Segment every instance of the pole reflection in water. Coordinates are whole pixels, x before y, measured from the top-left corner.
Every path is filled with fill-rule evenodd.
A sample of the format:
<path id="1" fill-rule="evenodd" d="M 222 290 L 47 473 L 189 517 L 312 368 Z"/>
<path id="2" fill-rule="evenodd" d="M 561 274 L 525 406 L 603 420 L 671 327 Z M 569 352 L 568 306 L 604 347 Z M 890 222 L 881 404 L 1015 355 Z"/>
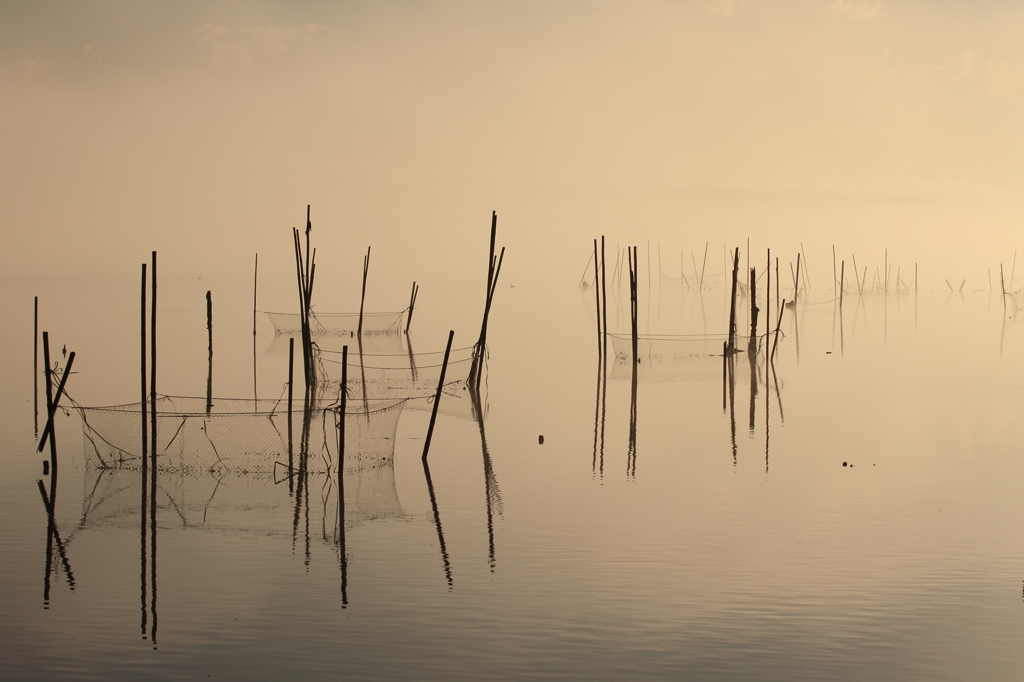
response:
<path id="1" fill-rule="evenodd" d="M 484 411 L 479 390 L 472 383 L 469 388 L 473 405 L 474 417 L 479 429 L 484 470 L 489 552 L 489 565 L 492 573 L 496 567 L 494 529 L 494 515 L 502 515 L 502 500 L 488 446 L 484 424 Z"/>
<path id="2" fill-rule="evenodd" d="M 299 522 L 302 517 L 304 505 L 306 509 L 305 546 L 306 564 L 308 568 L 310 546 L 308 532 L 308 460 L 312 413 L 312 404 L 315 400 L 315 387 L 312 393 L 308 390 L 304 405 L 299 446 L 299 460 L 297 472 L 292 472 L 297 480 L 292 532 L 292 551 L 294 552 L 298 536 Z"/>
<path id="3" fill-rule="evenodd" d="M 592 463 L 592 473 L 603 479 L 605 440 L 605 427 L 607 384 L 607 355 L 606 350 L 599 355 L 597 370 L 597 379 L 595 395 L 595 411 L 594 444 Z"/>
<path id="4" fill-rule="evenodd" d="M 348 346 L 344 345 L 342 349 L 342 359 L 341 382 L 339 395 L 338 426 L 339 441 L 338 450 L 338 512 L 339 530 L 338 539 L 341 585 L 342 608 L 346 608 L 348 603 L 347 588 L 347 553 L 345 533 L 344 463 L 345 459 L 345 418 L 347 402 L 347 364 Z"/>
<path id="5" fill-rule="evenodd" d="M 425 480 L 427 485 L 433 513 L 446 579 L 450 590 L 453 585 L 453 580 L 450 561 L 445 542 L 438 508 L 427 459 L 425 457 L 421 459 L 424 471 Z"/>
<path id="6" fill-rule="evenodd" d="M 727 380 L 728 388 L 729 412 L 731 439 L 731 443 L 734 468 L 737 464 L 737 450 L 736 427 L 735 404 L 735 389 L 736 379 L 734 353 L 729 352 L 726 362 L 727 366 Z"/>
<path id="7" fill-rule="evenodd" d="M 48 609 L 52 573 L 54 572 L 53 548 L 56 546 L 60 563 L 64 570 L 67 581 L 71 590 L 75 590 L 75 581 L 66 552 L 66 546 L 61 537 L 55 522 L 53 500 L 47 493 L 45 485 L 42 480 L 36 480 L 48 519 L 46 558 L 46 567 L 44 579 L 44 609 Z"/>
<path id="8" fill-rule="evenodd" d="M 765 383 L 766 381 L 765 408 L 765 471 L 768 472 L 769 466 L 770 434 L 770 394 L 768 391 L 768 384 L 770 381 L 766 371 Z"/>
<path id="9" fill-rule="evenodd" d="M 627 475 L 631 478 L 635 478 L 636 472 L 636 445 L 637 423 L 637 393 L 638 379 L 637 375 L 638 365 L 638 361 L 634 360 L 632 367 L 630 407 L 629 443 L 628 447 L 627 468 Z"/>

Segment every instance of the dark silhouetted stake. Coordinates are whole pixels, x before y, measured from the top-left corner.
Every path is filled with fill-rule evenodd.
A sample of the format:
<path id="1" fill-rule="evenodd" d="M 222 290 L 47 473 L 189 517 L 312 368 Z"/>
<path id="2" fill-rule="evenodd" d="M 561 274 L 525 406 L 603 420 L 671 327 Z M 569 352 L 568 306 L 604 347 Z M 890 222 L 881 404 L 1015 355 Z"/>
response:
<path id="1" fill-rule="evenodd" d="M 636 449 L 637 421 L 637 399 L 638 377 L 638 362 L 634 354 L 634 361 L 632 365 L 631 380 L 630 407 L 630 418 L 628 444 L 627 465 L 627 476 L 635 479 L 637 454 Z"/>
<path id="2" fill-rule="evenodd" d="M 151 436 L 150 516 L 150 589 L 152 623 L 150 633 L 153 649 L 157 649 L 157 613 L 156 609 L 157 597 L 156 567 L 157 537 L 156 517 L 157 507 L 157 471 L 158 459 L 157 408 L 156 404 L 157 398 L 156 388 L 157 364 L 157 251 L 151 253 L 151 289 L 150 316 L 151 320 L 150 335 L 151 358 L 150 369 L 150 385 L 151 407 L 150 411 L 151 429 Z"/>
<path id="3" fill-rule="evenodd" d="M 347 565 L 345 527 L 344 467 L 345 449 L 345 426 L 347 395 L 347 366 L 348 346 L 344 345 L 342 351 L 342 367 L 339 403 L 338 477 L 339 495 L 339 553 L 341 580 L 342 608 L 346 607 L 348 602 L 347 595 Z"/>
<path id="4" fill-rule="evenodd" d="M 731 355 L 736 352 L 735 344 L 736 328 L 736 302 L 738 279 L 739 250 L 737 246 L 734 255 L 732 281 L 730 303 L 730 313 L 728 337 L 728 353 Z"/>
<path id="5" fill-rule="evenodd" d="M 632 353 L 633 357 L 632 361 L 634 365 L 639 362 L 638 353 L 638 300 L 637 282 L 638 272 L 637 247 L 627 248 L 629 271 L 630 298 L 631 314 L 631 333 Z"/>
<path id="6" fill-rule="evenodd" d="M 37 448 L 37 452 L 42 452 L 48 437 L 52 438 L 54 426 L 54 419 L 56 411 L 59 406 L 59 402 L 65 391 L 65 386 L 71 372 L 76 352 L 72 351 L 66 364 L 50 409 L 48 411 L 48 418 L 44 431 Z"/>
<path id="7" fill-rule="evenodd" d="M 153 250 L 151 265 L 150 338 L 150 418 L 151 460 L 153 475 L 151 504 L 155 506 L 155 475 L 157 463 L 157 409 L 156 405 L 157 397 L 156 388 L 157 364 L 157 252 Z"/>
<path id="8" fill-rule="evenodd" d="M 605 253 L 605 238 L 602 234 L 601 241 L 601 284 L 602 316 L 602 327 L 605 333 L 603 338 L 602 355 L 602 359 L 606 355 L 607 341 L 607 295 L 606 276 Z"/>
<path id="9" fill-rule="evenodd" d="M 254 269 L 253 310 L 253 377 L 254 399 L 254 409 L 257 409 L 258 396 L 257 385 L 257 353 L 256 349 L 257 339 L 257 296 L 258 274 L 258 252 L 255 256 Z"/>
<path id="10" fill-rule="evenodd" d="M 415 281 L 412 284 L 412 288 L 410 298 L 405 333 L 408 334 L 410 328 L 419 287 Z"/>
<path id="11" fill-rule="evenodd" d="M 749 422 L 749 430 L 752 435 L 755 427 L 757 384 L 757 324 L 759 309 L 756 304 L 756 270 L 751 267 L 749 288 L 750 300 L 750 317 L 751 321 L 750 336 L 748 343 L 748 359 L 750 366 L 750 399 Z"/>
<path id="12" fill-rule="evenodd" d="M 767 278 L 765 292 L 765 317 L 768 322 L 768 329 L 766 332 L 766 345 L 768 340 L 768 335 L 770 332 L 770 325 L 771 315 L 770 311 L 771 297 L 771 263 L 770 248 L 767 251 L 767 260 L 765 274 Z M 766 355 L 767 353 L 767 344 L 766 346 Z"/>
<path id="13" fill-rule="evenodd" d="M 601 307 L 600 288 L 598 285 L 600 279 L 600 275 L 598 255 L 598 243 L 595 237 L 593 247 L 593 257 L 595 277 L 595 282 L 594 289 L 595 293 L 597 329 L 597 337 L 599 354 L 603 348 L 602 322 Z"/>
<path id="14" fill-rule="evenodd" d="M 148 634 L 148 608 L 147 599 L 148 595 L 147 578 L 148 550 L 148 510 L 149 504 L 148 469 L 149 465 L 148 454 L 149 443 L 148 434 L 148 382 L 147 359 L 149 351 L 147 339 L 147 264 L 143 262 L 141 281 L 141 304 L 140 323 L 141 351 L 140 355 L 141 375 L 141 397 L 140 401 L 141 423 L 141 489 L 140 512 L 140 622 L 141 633 L 144 640 Z"/>
<path id="15" fill-rule="evenodd" d="M 427 460 L 429 448 L 431 440 L 439 404 L 443 390 L 446 371 L 453 339 L 454 335 L 454 331 L 450 330 L 439 378 L 438 384 L 435 395 L 430 419 L 424 445 L 424 449 L 422 455 L 422 459 L 425 465 Z"/>
<path id="16" fill-rule="evenodd" d="M 206 291 L 207 315 L 208 341 L 208 371 L 206 410 L 209 415 L 212 408 L 212 381 L 213 359 L 213 337 L 212 314 L 212 296 L 211 291 Z"/>
<path id="17" fill-rule="evenodd" d="M 48 332 L 44 331 L 42 335 L 45 369 L 44 373 L 45 387 L 45 394 L 48 418 L 48 425 L 52 424 L 55 408 L 53 397 L 52 376 L 52 368 L 50 358 Z M 50 449 L 50 463 L 51 491 L 55 490 L 54 485 L 57 478 L 57 456 L 55 438 L 52 433 L 49 439 Z M 49 429 L 44 431 L 43 438 L 39 445 L 38 451 L 41 451 Z"/>
<path id="18" fill-rule="evenodd" d="M 293 391 L 294 359 L 294 337 L 289 337 L 288 385 L 288 462 L 289 492 L 293 490 L 293 479 L 292 474 L 294 470 L 293 449 Z"/>
<path id="19" fill-rule="evenodd" d="M 148 413 L 147 409 L 148 397 L 148 382 L 147 359 L 148 352 L 147 333 L 147 264 L 143 263 L 142 268 L 141 295 L 141 312 L 140 316 L 141 330 L 141 354 L 140 358 L 141 370 L 141 397 L 140 402 L 142 449 L 142 469 L 145 475 L 148 465 Z M 143 483 L 143 495 L 145 496 L 146 487 Z"/>
<path id="20" fill-rule="evenodd" d="M 495 247 L 497 219 L 496 210 L 492 214 L 492 220 L 490 236 L 487 283 L 484 311 L 480 334 L 474 348 L 474 353 L 468 382 L 479 387 L 482 376 L 483 362 L 486 349 L 486 341 L 489 312 L 497 282 L 505 249 L 503 247 L 497 260 L 494 255 Z"/>
<path id="21" fill-rule="evenodd" d="M 360 308 L 359 314 L 357 334 L 361 336 L 366 288 L 367 284 L 368 270 L 370 259 L 370 255 L 371 247 L 368 246 L 367 253 L 364 259 Z"/>
<path id="22" fill-rule="evenodd" d="M 306 251 L 304 257 L 303 254 L 299 230 L 293 227 L 293 239 L 295 251 L 302 337 L 305 386 L 304 409 L 308 409 L 314 394 L 316 380 L 314 372 L 312 342 L 310 324 L 312 291 L 315 277 L 315 250 L 310 253 L 310 234 L 312 229 L 310 217 L 310 206 L 307 204 L 306 237 Z"/>
<path id="23" fill-rule="evenodd" d="M 39 398 L 38 393 L 38 358 L 39 352 L 38 295 L 34 299 L 34 348 L 33 371 L 33 385 L 34 392 L 33 396 L 34 414 L 34 434 L 38 435 Z"/>

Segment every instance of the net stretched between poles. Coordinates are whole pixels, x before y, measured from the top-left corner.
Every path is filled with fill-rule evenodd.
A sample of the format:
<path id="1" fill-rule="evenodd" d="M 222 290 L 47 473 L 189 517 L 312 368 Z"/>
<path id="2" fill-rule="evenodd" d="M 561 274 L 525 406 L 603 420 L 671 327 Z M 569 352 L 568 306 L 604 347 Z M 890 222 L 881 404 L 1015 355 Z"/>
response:
<path id="1" fill-rule="evenodd" d="M 164 471 L 212 471 L 242 473 L 273 473 L 281 466 L 297 468 L 300 462 L 308 473 L 336 471 L 337 463 L 339 413 L 336 405 L 322 401 L 306 411 L 300 408 L 292 411 L 289 439 L 289 415 L 286 402 L 280 400 L 214 399 L 208 411 L 205 397 L 162 396 L 155 403 L 157 426 L 157 467 Z M 142 461 L 142 403 L 102 407 L 74 406 L 82 418 L 87 464 L 99 468 L 140 468 Z M 385 466 L 393 462 L 395 435 L 404 399 L 350 402 L 346 414 L 346 466 L 350 471 Z"/>

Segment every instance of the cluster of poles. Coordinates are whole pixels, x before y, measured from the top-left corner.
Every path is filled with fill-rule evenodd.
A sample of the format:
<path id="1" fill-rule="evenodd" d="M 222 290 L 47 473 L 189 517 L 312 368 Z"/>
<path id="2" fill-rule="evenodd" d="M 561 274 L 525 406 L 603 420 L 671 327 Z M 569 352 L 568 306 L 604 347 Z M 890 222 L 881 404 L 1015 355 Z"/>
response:
<path id="1" fill-rule="evenodd" d="M 142 570 L 142 633 L 156 642 L 156 529 L 158 463 L 157 326 L 157 251 L 152 251 L 150 263 L 141 265 L 140 320 L 140 461 L 141 465 L 140 534 Z M 302 472 L 303 455 L 308 452 L 311 413 L 317 409 L 317 351 L 313 326 L 313 294 L 316 270 L 316 250 L 311 247 L 311 219 L 308 205 L 304 235 L 292 228 L 299 301 L 304 382 L 302 444 L 298 466 L 294 460 L 293 425 L 295 338 L 289 338 L 288 390 L 288 473 Z M 49 486 L 39 479 L 39 490 L 48 515 L 47 566 L 44 600 L 48 605 L 51 567 L 55 550 L 73 587 L 74 580 L 55 518 L 59 464 L 56 444 L 55 419 L 77 356 L 71 351 L 62 370 L 51 360 L 49 332 L 41 332 L 46 409 L 46 419 L 38 445 L 39 453 L 49 444 L 49 458 L 43 461 L 43 475 L 49 477 Z M 474 349 L 468 384 L 480 422 L 488 485 L 488 527 L 492 531 L 491 506 L 493 478 L 482 425 L 483 411 L 479 395 L 486 357 L 488 323 L 502 265 L 505 248 L 496 253 L 497 212 L 492 215 L 483 319 Z M 442 395 L 454 336 L 452 329 L 448 337 L 421 457 L 435 510 L 435 518 L 446 566 L 448 562 L 427 463 L 427 459 Z M 342 514 L 344 506 L 342 476 L 344 470 L 345 418 L 349 393 L 348 345 L 342 348 L 341 391 L 336 407 L 339 444 L 338 479 Z M 213 410 L 213 292 L 206 291 L 208 359 L 206 391 L 206 414 Z M 357 342 L 362 343 L 363 320 L 370 255 L 369 247 L 363 261 L 362 286 Z M 256 286 L 258 282 L 258 254 L 254 271 L 253 313 L 253 391 L 256 399 Z M 39 297 L 34 300 L 35 375 L 39 377 Z M 414 281 L 404 333 L 408 334 L 419 287 Z M 39 435 L 39 388 L 37 380 L 34 385 L 35 432 Z M 288 487 L 295 492 L 291 474 Z M 491 535 L 491 555 L 493 564 L 493 539 Z M 297 478 L 301 488 L 303 476 Z"/>

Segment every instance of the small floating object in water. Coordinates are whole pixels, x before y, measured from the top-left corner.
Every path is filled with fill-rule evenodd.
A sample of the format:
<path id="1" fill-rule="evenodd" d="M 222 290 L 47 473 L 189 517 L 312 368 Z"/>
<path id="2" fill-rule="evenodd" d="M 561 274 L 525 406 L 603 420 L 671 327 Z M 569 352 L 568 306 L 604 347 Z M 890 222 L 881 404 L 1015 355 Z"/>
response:
<path id="1" fill-rule="evenodd" d="M 543 435 L 539 435 L 538 439 L 538 443 L 542 445 L 544 444 L 544 437 Z"/>
<path id="2" fill-rule="evenodd" d="M 845 460 L 842 465 L 843 467 L 847 467 L 848 465 L 848 464 Z"/>
<path id="3" fill-rule="evenodd" d="M 832 352 L 830 351 L 826 351 L 826 354 L 832 354 Z"/>

